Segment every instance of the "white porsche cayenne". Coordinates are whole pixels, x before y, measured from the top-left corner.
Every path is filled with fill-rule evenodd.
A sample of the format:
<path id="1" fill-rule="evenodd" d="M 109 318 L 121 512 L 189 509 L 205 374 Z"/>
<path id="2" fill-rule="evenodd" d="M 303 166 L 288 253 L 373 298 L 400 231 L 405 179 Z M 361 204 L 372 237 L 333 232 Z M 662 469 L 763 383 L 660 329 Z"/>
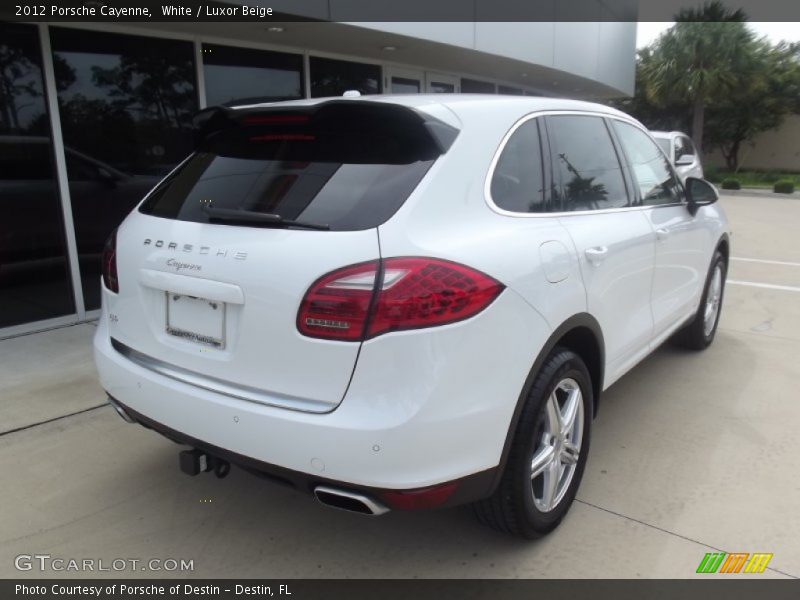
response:
<path id="1" fill-rule="evenodd" d="M 191 448 L 180 455 L 185 472 L 214 471 L 222 477 L 232 463 L 312 493 L 326 505 L 367 514 L 473 503 L 481 521 L 507 532 L 533 538 L 554 529 L 572 504 L 586 463 L 592 423 L 602 392 L 669 337 L 698 350 L 712 342 L 719 317 L 729 253 L 728 226 L 712 185 L 690 177 L 682 184 L 668 159 L 642 125 L 625 114 L 600 105 L 557 99 L 467 95 L 424 95 L 312 100 L 205 110 L 197 116 L 197 150 L 150 192 L 109 240 L 103 258 L 103 314 L 94 342 L 97 368 L 111 403 L 126 420 L 139 423 Z"/>

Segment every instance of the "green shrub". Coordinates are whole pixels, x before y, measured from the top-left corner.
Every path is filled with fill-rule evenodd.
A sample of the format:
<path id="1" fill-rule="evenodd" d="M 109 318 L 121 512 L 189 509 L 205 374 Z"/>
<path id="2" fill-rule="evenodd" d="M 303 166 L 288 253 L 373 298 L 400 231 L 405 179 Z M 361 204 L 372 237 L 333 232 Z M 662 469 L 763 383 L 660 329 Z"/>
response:
<path id="1" fill-rule="evenodd" d="M 708 166 L 705 170 L 704 174 L 704 178 L 708 181 L 712 183 L 719 184 L 722 180 L 722 176 L 720 173 L 718 168 L 714 166 Z"/>
<path id="2" fill-rule="evenodd" d="M 741 190 L 741 185 L 739 180 L 734 178 L 724 178 L 721 184 L 722 189 L 727 190 Z"/>
<path id="3" fill-rule="evenodd" d="M 784 179 L 776 182 L 773 187 L 773 191 L 776 193 L 791 194 L 794 192 L 794 182 L 788 179 Z"/>

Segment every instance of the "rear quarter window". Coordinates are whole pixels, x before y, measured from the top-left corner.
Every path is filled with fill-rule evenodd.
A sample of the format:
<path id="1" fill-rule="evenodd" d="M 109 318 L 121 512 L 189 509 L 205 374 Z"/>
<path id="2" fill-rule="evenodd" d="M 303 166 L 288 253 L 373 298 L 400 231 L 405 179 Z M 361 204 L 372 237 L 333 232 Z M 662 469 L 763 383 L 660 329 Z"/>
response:
<path id="1" fill-rule="evenodd" d="M 547 208 L 544 204 L 545 199 L 542 154 L 538 119 L 532 119 L 519 126 L 509 138 L 498 159 L 493 173 L 490 188 L 492 200 L 498 208 L 511 212 L 526 213 L 547 212 Z"/>

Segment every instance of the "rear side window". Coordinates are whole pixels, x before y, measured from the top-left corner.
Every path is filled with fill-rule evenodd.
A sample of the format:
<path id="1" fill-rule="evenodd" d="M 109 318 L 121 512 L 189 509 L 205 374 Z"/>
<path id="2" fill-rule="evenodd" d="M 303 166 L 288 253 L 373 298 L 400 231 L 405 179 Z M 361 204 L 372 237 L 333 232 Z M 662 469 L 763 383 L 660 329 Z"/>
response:
<path id="1" fill-rule="evenodd" d="M 192 156 L 151 194 L 139 209 L 143 213 L 159 217 L 203 223 L 210 222 L 203 205 L 209 203 L 218 208 L 279 215 L 284 219 L 326 225 L 335 231 L 368 229 L 380 225 L 393 215 L 416 187 L 439 154 L 413 127 L 381 122 L 368 116 L 358 120 L 339 112 L 331 118 L 314 119 L 302 114 L 254 117 L 248 122 L 224 129 L 207 137 Z"/>
<path id="2" fill-rule="evenodd" d="M 522 124 L 509 138 L 496 164 L 491 182 L 491 197 L 497 207 L 504 210 L 523 213 L 538 212 L 547 212 L 544 203 L 544 186 L 542 156 L 538 119 L 533 119 Z"/>
<path id="3" fill-rule="evenodd" d="M 590 116 L 548 116 L 548 131 L 551 144 L 557 203 L 561 206 L 555 210 L 576 211 L 599 210 L 629 206 L 629 201 L 619 161 L 607 127 L 602 118 Z"/>
<path id="4" fill-rule="evenodd" d="M 645 133 L 635 126 L 614 119 L 613 124 L 633 172 L 643 205 L 655 205 L 679 203 L 682 199 L 681 188 L 673 172 L 669 162 L 659 150 L 657 146 Z"/>

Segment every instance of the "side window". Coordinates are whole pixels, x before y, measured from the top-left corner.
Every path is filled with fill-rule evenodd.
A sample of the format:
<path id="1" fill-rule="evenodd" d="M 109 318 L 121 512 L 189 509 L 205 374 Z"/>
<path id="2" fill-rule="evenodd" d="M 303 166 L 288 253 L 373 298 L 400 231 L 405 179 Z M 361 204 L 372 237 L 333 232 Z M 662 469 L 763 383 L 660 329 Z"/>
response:
<path id="1" fill-rule="evenodd" d="M 677 203 L 682 201 L 682 194 L 680 186 L 668 161 L 659 150 L 657 145 L 645 133 L 635 126 L 613 119 L 613 124 L 632 169 L 635 180 L 638 186 L 642 202 L 645 206 Z"/>
<path id="2" fill-rule="evenodd" d="M 497 162 L 491 181 L 491 196 L 495 204 L 501 209 L 514 212 L 527 213 L 548 211 L 544 205 L 544 188 L 542 158 L 538 119 L 532 119 L 521 125 L 512 135 L 507 142 Z"/>
<path id="3" fill-rule="evenodd" d="M 682 156 L 687 154 L 691 154 L 686 145 L 685 140 L 682 136 L 675 137 L 675 148 L 674 153 L 673 162 L 677 162 Z"/>
<path id="4" fill-rule="evenodd" d="M 630 205 L 619 161 L 608 131 L 602 118 L 590 116 L 554 116 L 548 118 L 548 131 L 551 143 L 556 196 L 560 202 L 560 210 L 571 211 L 598 210 L 625 207 Z"/>
<path id="5" fill-rule="evenodd" d="M 675 160 L 677 161 L 681 156 L 688 155 L 695 155 L 696 153 L 692 141 L 688 138 L 684 136 L 679 136 L 676 141 L 676 153 Z"/>

